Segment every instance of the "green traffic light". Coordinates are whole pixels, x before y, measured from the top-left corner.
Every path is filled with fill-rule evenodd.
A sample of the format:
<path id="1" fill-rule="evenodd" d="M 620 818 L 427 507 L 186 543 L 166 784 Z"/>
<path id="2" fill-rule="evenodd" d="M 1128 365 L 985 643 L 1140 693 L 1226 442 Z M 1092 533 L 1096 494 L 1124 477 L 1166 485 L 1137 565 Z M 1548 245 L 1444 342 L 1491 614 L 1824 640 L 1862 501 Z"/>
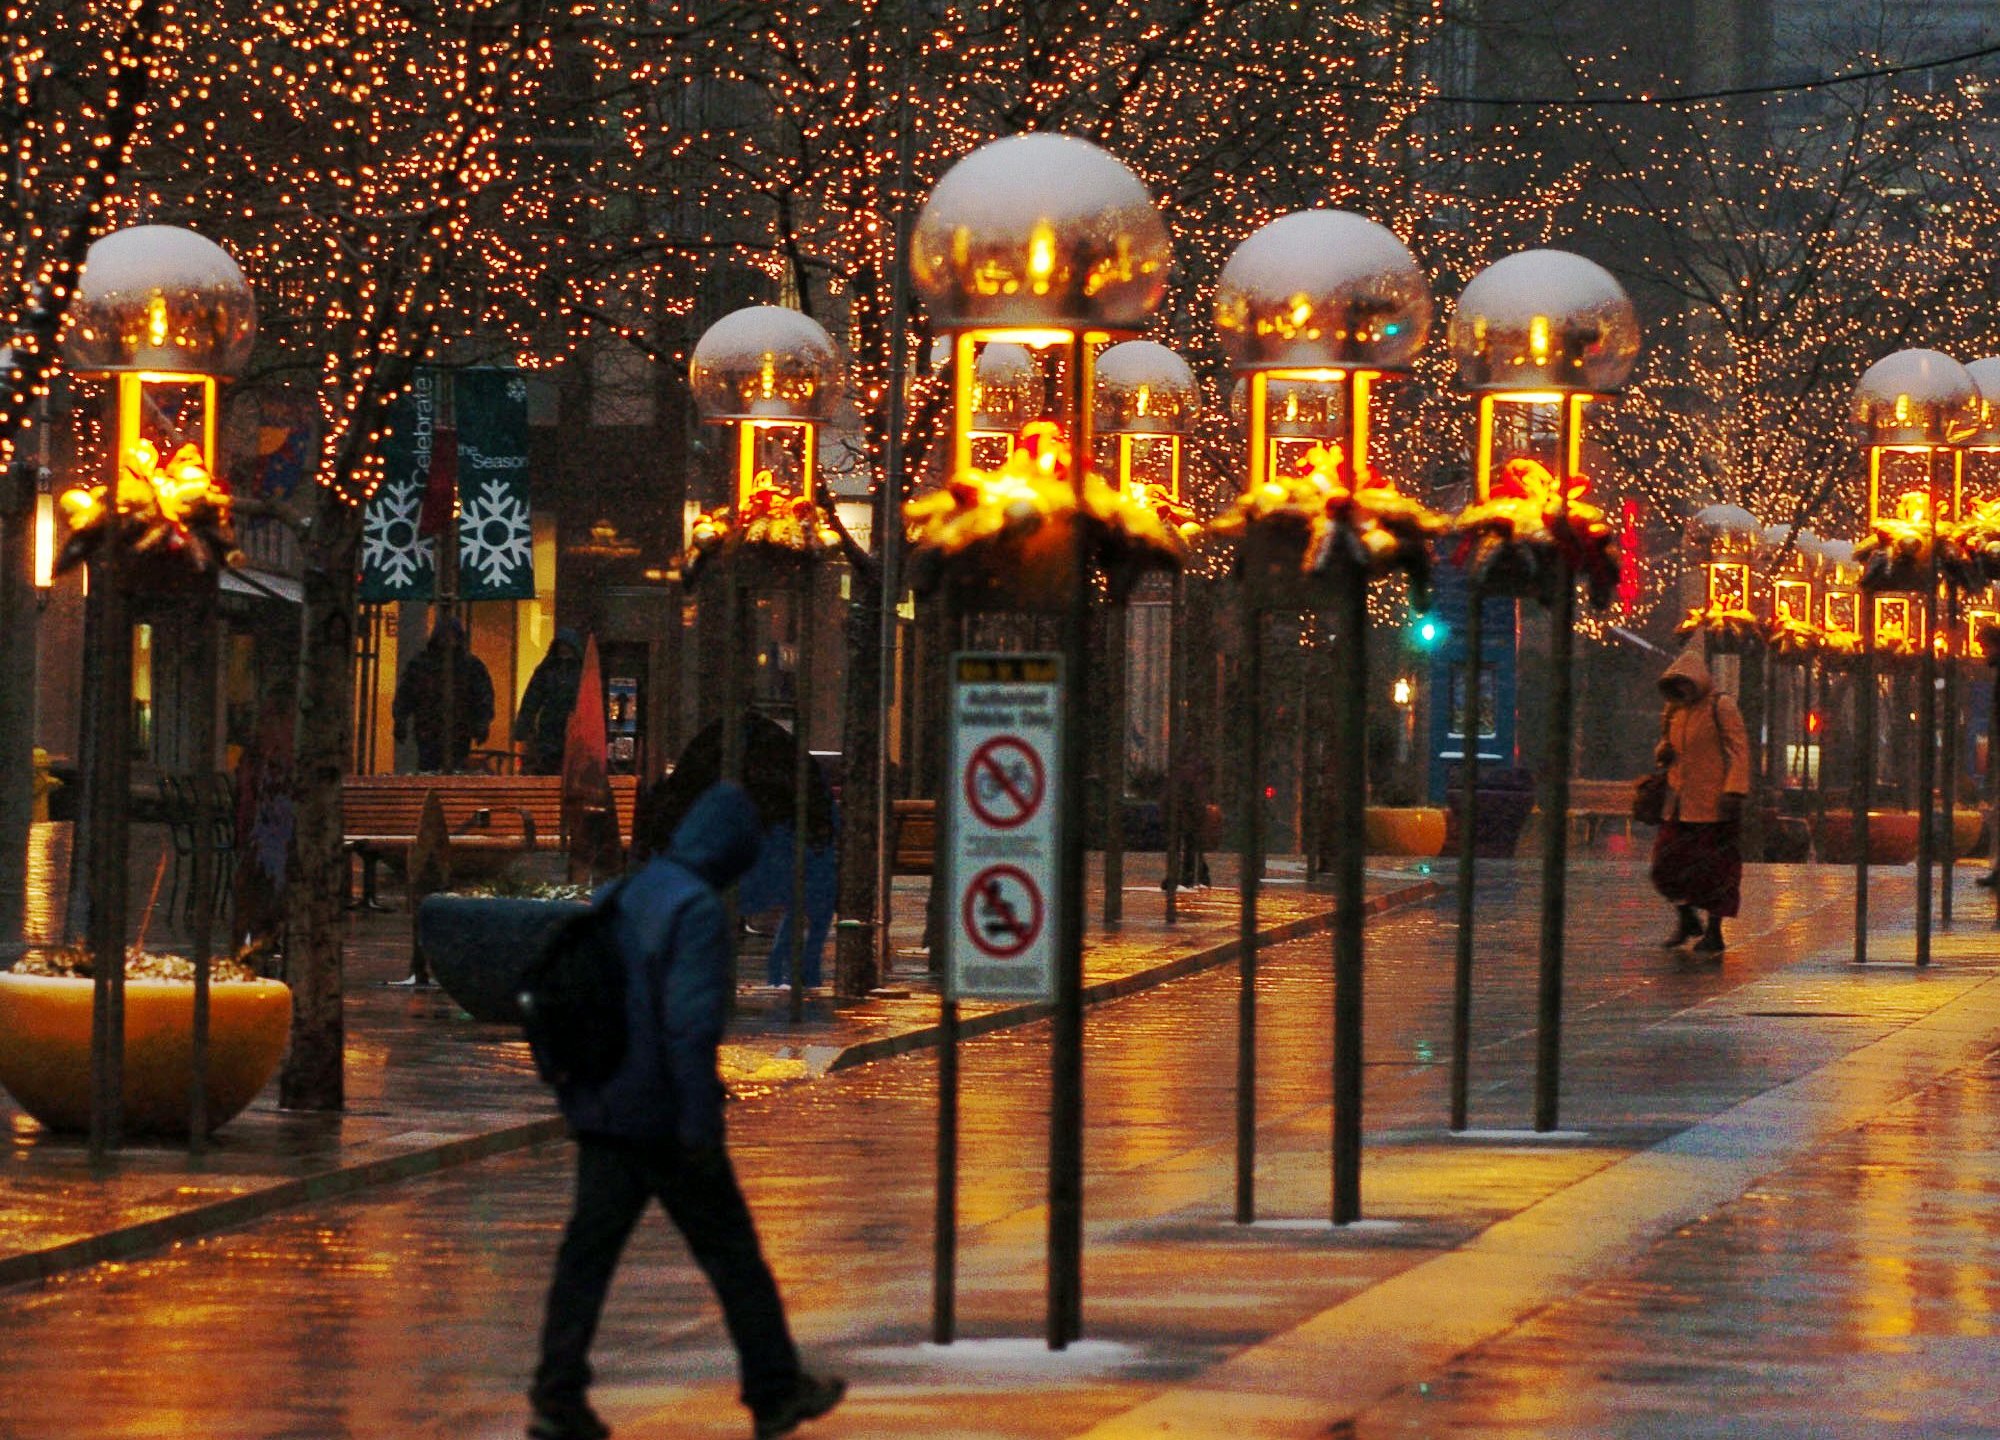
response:
<path id="1" fill-rule="evenodd" d="M 1414 633 L 1416 644 L 1423 649 L 1432 649 L 1441 644 L 1447 633 L 1445 625 L 1435 617 L 1425 616 L 1417 622 Z"/>

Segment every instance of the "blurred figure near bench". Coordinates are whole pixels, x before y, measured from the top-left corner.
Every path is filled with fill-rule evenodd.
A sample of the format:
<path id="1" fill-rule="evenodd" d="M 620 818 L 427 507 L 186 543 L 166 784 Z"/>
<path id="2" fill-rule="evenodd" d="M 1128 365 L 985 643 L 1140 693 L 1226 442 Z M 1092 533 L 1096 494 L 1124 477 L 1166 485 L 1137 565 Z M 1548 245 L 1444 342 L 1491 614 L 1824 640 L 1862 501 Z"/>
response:
<path id="1" fill-rule="evenodd" d="M 447 616 L 437 622 L 424 649 L 407 664 L 399 680 L 392 706 L 395 738 L 399 741 L 414 736 L 420 772 L 438 772 L 446 769 L 446 686 L 447 656 L 451 675 L 452 721 L 450 768 L 453 772 L 465 769 L 473 743 L 483 743 L 490 731 L 494 715 L 494 693 L 488 670 L 469 648 L 465 629 L 455 617 Z"/>
<path id="2" fill-rule="evenodd" d="M 744 714 L 744 787 L 758 808 L 765 826 L 757 858 L 738 884 L 738 910 L 744 917 L 779 911 L 781 915 L 767 961 L 767 981 L 774 986 L 788 982 L 792 939 L 791 899 L 796 753 L 792 734 L 766 715 L 752 711 Z M 722 777 L 722 725 L 716 720 L 695 736 L 670 771 L 640 796 L 634 820 L 631 866 L 642 865 L 649 854 L 662 851 L 696 799 Z M 817 759 L 810 765 L 811 781 L 806 812 L 805 937 L 801 979 L 808 988 L 821 984 L 824 947 L 837 904 L 837 810 L 832 788 Z"/>
<path id="3" fill-rule="evenodd" d="M 576 630 L 566 627 L 557 630 L 549 650 L 532 675 L 521 700 L 514 727 L 514 737 L 526 747 L 526 765 L 528 774 L 549 775 L 562 773 L 566 733 L 582 680 L 584 642 Z"/>

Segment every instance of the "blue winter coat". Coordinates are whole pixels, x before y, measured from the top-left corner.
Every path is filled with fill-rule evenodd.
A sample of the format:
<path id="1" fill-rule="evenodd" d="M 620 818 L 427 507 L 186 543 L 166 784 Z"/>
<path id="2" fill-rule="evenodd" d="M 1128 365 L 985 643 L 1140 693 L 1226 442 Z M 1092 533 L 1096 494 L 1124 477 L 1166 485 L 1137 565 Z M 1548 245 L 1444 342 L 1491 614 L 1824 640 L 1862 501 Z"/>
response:
<path id="1" fill-rule="evenodd" d="M 721 1144 L 723 1089 L 717 1070 L 717 1055 L 734 987 L 733 960 L 720 894 L 750 867 L 758 851 L 762 830 L 756 806 L 739 786 L 716 785 L 698 798 L 677 830 L 666 853 L 652 859 L 619 890 L 617 935 L 626 966 L 627 1051 L 621 1067 L 600 1087 L 567 1086 L 558 1094 L 562 1110 L 574 1132 L 632 1139 L 675 1139 L 689 1148 Z"/>

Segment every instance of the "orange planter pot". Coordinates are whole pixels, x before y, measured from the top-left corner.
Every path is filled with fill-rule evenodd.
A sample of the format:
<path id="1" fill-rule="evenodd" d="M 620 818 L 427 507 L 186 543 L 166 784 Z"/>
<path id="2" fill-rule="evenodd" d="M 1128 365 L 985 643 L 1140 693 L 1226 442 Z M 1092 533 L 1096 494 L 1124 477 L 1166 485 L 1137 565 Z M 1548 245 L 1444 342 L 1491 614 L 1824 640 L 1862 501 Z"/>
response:
<path id="1" fill-rule="evenodd" d="M 1869 815 L 1869 860 L 1871 865 L 1894 866 L 1908 864 L 1914 860 L 1917 847 L 1918 824 L 1916 815 L 1906 812 L 1871 811 Z M 1819 858 L 1827 863 L 1852 864 L 1858 859 L 1851 811 L 1828 811 L 1815 828 Z"/>
<path id="2" fill-rule="evenodd" d="M 88 1131 L 90 1115 L 90 1046 L 93 983 L 90 979 L 0 973 L 0 1083 L 35 1120 L 56 1131 Z M 192 1071 L 193 985 L 185 982 L 131 979 L 126 982 L 123 1125 L 128 1134 L 186 1135 Z M 211 989 L 207 1106 L 210 1128 L 220 1127 L 247 1106 L 270 1078 L 284 1052 L 290 1029 L 291 999 L 288 988 L 277 980 L 216 984 Z"/>
<path id="3" fill-rule="evenodd" d="M 1440 854 L 1444 848 L 1447 827 L 1446 812 L 1441 808 L 1415 807 L 1367 807 L 1364 817 L 1366 847 L 1369 853 L 1383 855 L 1430 857 Z"/>

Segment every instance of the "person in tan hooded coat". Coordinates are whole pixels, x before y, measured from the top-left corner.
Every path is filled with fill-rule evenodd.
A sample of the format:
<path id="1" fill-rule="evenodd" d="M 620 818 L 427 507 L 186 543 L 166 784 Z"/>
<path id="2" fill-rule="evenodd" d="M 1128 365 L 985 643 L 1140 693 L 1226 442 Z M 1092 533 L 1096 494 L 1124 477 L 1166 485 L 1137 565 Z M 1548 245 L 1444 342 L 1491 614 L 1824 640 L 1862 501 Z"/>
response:
<path id="1" fill-rule="evenodd" d="M 1669 790 L 1664 821 L 1656 837 L 1651 866 L 1652 883 L 1677 910 L 1676 926 L 1666 945 L 1674 948 L 1694 938 L 1697 953 L 1720 955 L 1725 948 L 1721 922 L 1739 912 L 1742 861 L 1739 845 L 1743 803 L 1749 789 L 1749 748 L 1743 719 L 1733 699 L 1716 691 L 1698 641 L 1682 653 L 1662 675 L 1658 685 L 1666 701 L 1657 760 L 1666 767 Z"/>

